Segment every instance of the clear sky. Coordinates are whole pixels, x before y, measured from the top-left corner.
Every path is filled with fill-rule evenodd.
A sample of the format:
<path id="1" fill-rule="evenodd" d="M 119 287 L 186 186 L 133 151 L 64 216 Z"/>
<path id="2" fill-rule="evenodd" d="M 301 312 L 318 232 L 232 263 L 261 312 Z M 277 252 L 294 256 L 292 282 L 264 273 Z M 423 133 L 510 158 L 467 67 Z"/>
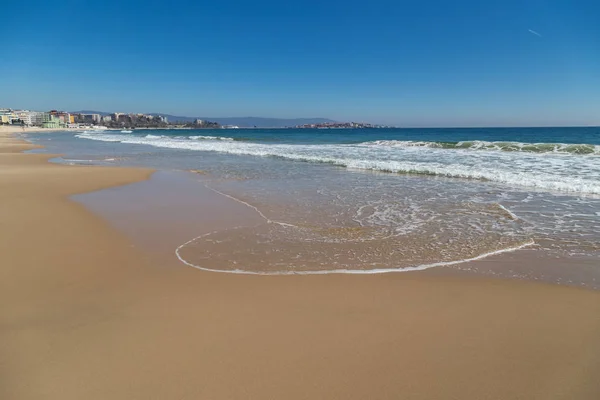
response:
<path id="1" fill-rule="evenodd" d="M 194 1 L 66 0 L 49 3 L 35 0 L 11 8 L 14 13 L 0 15 L 0 33 L 3 40 L 0 55 L 0 107 L 166 113 L 190 116 L 328 117 L 339 120 L 353 120 L 409 126 L 600 125 L 600 1 L 556 0 L 399 1 L 313 0 L 294 1 L 234 0 Z"/>

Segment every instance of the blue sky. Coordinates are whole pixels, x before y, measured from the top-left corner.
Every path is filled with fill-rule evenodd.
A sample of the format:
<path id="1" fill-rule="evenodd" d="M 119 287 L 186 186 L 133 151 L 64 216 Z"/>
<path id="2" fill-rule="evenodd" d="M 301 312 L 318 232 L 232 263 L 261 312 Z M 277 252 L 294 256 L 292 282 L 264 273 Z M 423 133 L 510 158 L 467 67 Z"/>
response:
<path id="1" fill-rule="evenodd" d="M 65 1 L 51 3 L 28 1 L 28 8 L 40 12 L 3 14 L 0 29 L 5 47 L 0 58 L 0 106 L 13 108 L 153 112 L 193 116 L 327 117 L 339 120 L 357 120 L 406 126 L 514 126 L 537 125 L 600 125 L 600 1 L 510 1 L 312 1 L 245 1 L 241 0 L 197 1 Z"/>

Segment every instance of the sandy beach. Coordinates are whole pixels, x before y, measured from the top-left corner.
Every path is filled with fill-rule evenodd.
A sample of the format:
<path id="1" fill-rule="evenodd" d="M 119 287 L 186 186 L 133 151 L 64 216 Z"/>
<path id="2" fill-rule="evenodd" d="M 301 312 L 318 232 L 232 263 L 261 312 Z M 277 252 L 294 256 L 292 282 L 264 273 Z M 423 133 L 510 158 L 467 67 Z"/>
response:
<path id="1" fill-rule="evenodd" d="M 376 275 L 272 276 L 231 275 L 199 271 L 172 260 L 154 259 L 105 221 L 68 197 L 148 179 L 153 171 L 145 169 L 59 165 L 47 163 L 54 155 L 21 153 L 36 146 L 12 138 L 10 129 L 2 128 L 0 134 L 0 399 L 594 399 L 600 399 L 600 292 L 531 282 L 413 272 Z M 227 204 L 214 204 L 199 211 L 214 215 L 228 214 Z"/>

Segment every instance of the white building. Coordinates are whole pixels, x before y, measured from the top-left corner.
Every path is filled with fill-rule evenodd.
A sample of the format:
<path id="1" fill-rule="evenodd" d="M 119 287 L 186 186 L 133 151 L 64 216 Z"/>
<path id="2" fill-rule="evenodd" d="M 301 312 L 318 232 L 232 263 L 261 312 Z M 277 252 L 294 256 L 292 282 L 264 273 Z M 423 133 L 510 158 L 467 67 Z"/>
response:
<path id="1" fill-rule="evenodd" d="M 41 126 L 44 119 L 44 112 L 36 111 L 31 111 L 30 113 L 31 125 L 36 126 Z"/>
<path id="2" fill-rule="evenodd" d="M 8 108 L 4 109 L 0 109 L 0 123 L 5 124 L 12 124 L 12 121 L 17 118 L 12 109 L 6 109 Z"/>
<path id="3" fill-rule="evenodd" d="M 27 126 L 41 126 L 43 119 L 43 112 L 36 111 L 22 110 L 18 110 L 14 112 L 14 113 L 23 124 Z"/>
<path id="4" fill-rule="evenodd" d="M 25 125 L 27 126 L 31 126 L 32 125 L 30 111 L 26 110 L 15 110 L 14 113 L 18 119 L 19 120 Z"/>

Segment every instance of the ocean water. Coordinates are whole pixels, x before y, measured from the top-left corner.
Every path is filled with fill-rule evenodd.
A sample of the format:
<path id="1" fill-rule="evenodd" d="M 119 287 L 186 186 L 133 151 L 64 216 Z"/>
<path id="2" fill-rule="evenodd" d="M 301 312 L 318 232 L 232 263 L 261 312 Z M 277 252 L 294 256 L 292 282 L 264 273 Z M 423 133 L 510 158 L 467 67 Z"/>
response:
<path id="1" fill-rule="evenodd" d="M 600 260 L 600 128 L 495 128 L 491 129 L 429 129 L 301 130 L 291 129 L 177 130 L 78 132 L 30 135 L 30 139 L 46 146 L 46 151 L 64 153 L 60 162 L 149 166 L 162 169 L 199 170 L 203 172 L 201 183 L 221 195 L 239 202 L 260 215 L 264 223 L 200 235 L 174 249 L 182 261 L 195 267 L 220 271 L 250 273 L 278 273 L 370 272 L 419 269 L 451 264 L 523 248 L 535 249 L 549 256 Z"/>

